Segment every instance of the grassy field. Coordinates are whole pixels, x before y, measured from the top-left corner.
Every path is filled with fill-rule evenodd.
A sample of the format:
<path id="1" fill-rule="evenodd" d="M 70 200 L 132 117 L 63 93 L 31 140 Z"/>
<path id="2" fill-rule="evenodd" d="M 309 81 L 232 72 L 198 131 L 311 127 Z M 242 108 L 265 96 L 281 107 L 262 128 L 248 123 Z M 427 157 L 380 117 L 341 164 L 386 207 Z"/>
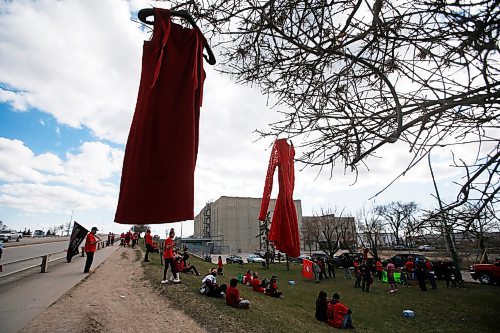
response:
<path id="1" fill-rule="evenodd" d="M 285 299 L 276 299 L 252 291 L 250 287 L 238 284 L 242 298 L 251 300 L 250 310 L 241 310 L 227 306 L 223 299 L 210 298 L 199 294 L 198 290 L 202 277 L 189 274 L 181 274 L 182 285 L 161 285 L 162 271 L 158 255 L 153 255 L 150 263 L 144 265 L 147 279 L 168 299 L 177 307 L 183 310 L 211 332 L 236 332 L 242 330 L 249 332 L 330 332 L 335 329 L 317 321 L 314 316 L 316 298 L 320 290 L 325 290 L 330 298 L 335 291 L 340 294 L 342 302 L 353 310 L 353 321 L 356 331 L 365 332 L 500 332 L 500 287 L 475 284 L 466 284 L 465 289 L 444 288 L 444 282 L 438 280 L 438 289 L 422 292 L 415 286 L 400 289 L 398 293 L 388 294 L 388 285 L 375 281 L 371 293 L 362 293 L 360 289 L 354 289 L 354 280 L 345 280 L 341 271 L 336 271 L 338 277 L 322 281 L 318 284 L 303 278 L 301 274 L 301 265 L 291 263 L 289 272 L 284 264 L 273 264 L 270 269 L 264 269 L 257 264 L 246 264 L 242 267 L 236 264 L 224 265 L 224 276 L 217 276 L 218 283 L 228 283 L 230 278 L 249 269 L 258 271 L 261 278 L 277 274 L 279 289 L 284 292 Z M 214 265 L 191 257 L 190 262 L 196 266 L 203 276 Z M 415 311 L 416 317 L 410 319 L 402 317 L 402 312 L 405 308 Z M 296 280 L 296 286 L 290 286 L 287 280 Z"/>

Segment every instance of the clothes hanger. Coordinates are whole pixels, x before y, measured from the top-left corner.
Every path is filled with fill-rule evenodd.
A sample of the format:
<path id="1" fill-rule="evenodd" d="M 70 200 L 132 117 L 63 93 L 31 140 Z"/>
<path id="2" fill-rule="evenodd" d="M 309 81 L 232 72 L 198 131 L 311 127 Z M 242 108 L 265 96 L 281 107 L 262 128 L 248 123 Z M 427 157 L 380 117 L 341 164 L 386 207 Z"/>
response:
<path id="1" fill-rule="evenodd" d="M 180 10 L 176 11 L 170 11 L 171 16 L 181 17 L 188 21 L 194 28 L 198 28 L 195 21 L 191 15 L 187 10 Z M 153 16 L 153 8 L 147 8 L 141 9 L 138 13 L 138 17 L 141 22 L 151 25 L 155 22 L 146 19 L 150 16 Z M 210 65 L 216 64 L 216 60 L 214 55 L 207 41 L 205 41 L 204 46 L 209 56 L 203 54 L 203 56 Z"/>

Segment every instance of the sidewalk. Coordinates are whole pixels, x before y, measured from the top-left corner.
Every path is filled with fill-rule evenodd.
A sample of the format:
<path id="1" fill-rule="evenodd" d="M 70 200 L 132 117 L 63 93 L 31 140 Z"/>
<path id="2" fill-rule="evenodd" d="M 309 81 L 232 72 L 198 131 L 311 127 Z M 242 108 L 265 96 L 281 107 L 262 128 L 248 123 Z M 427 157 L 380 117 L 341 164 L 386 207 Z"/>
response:
<path id="1" fill-rule="evenodd" d="M 29 321 L 37 316 L 45 309 L 57 300 L 77 284 L 88 276 L 88 274 L 83 274 L 83 270 L 86 258 L 78 256 L 74 256 L 71 263 L 61 263 L 50 268 L 49 272 L 45 273 L 37 273 L 0 286 L 0 331 L 4 333 L 15 333 L 25 326 Z M 92 268 L 94 270 L 119 248 L 118 243 L 114 246 L 104 248 L 95 252 Z"/>

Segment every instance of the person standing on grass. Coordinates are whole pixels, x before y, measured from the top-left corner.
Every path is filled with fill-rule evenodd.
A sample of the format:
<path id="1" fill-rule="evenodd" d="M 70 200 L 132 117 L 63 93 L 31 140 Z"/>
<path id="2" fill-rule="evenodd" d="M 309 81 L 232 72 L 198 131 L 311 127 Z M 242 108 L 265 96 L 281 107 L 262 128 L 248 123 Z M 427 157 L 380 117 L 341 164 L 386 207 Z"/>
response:
<path id="1" fill-rule="evenodd" d="M 329 257 L 328 257 L 326 262 L 328 271 L 328 274 L 330 278 L 335 278 L 335 274 L 334 267 L 333 259 Z"/>
<path id="2" fill-rule="evenodd" d="M 219 275 L 223 275 L 223 264 L 222 257 L 220 256 L 218 256 L 218 262 L 217 266 L 218 264 L 217 273 Z"/>
<path id="3" fill-rule="evenodd" d="M 417 281 L 421 291 L 427 291 L 427 288 L 425 280 L 427 272 L 427 269 L 425 263 L 417 258 L 418 261 L 416 262 L 415 271 Z"/>
<path id="4" fill-rule="evenodd" d="M 408 274 L 410 279 L 413 280 L 415 279 L 414 272 L 414 264 L 413 257 L 411 256 L 409 256 L 407 261 L 406 261 L 405 265 L 404 265 Z"/>
<path id="5" fill-rule="evenodd" d="M 153 253 L 153 239 L 151 235 L 151 231 L 148 229 L 146 232 L 145 237 L 145 241 L 146 251 L 145 255 L 144 262 L 149 262 L 149 253 Z"/>
<path id="6" fill-rule="evenodd" d="M 391 289 L 388 293 L 390 293 L 397 292 L 398 290 L 395 281 L 394 277 L 395 267 L 391 260 L 388 260 L 388 263 L 386 268 L 388 280 L 389 285 L 390 283 Z"/>
<path id="7" fill-rule="evenodd" d="M 163 284 L 168 283 L 167 276 L 168 267 L 170 266 L 171 272 L 174 278 L 173 283 L 179 283 L 180 281 L 177 275 L 175 266 L 174 257 L 174 242 L 173 240 L 175 236 L 175 232 L 173 228 L 171 228 L 168 237 L 165 241 L 164 251 L 163 256 L 165 265 L 164 268 L 163 280 L 160 282 Z"/>
<path id="8" fill-rule="evenodd" d="M 84 269 L 84 273 L 89 273 L 93 260 L 97 242 L 101 240 L 100 238 L 96 236 L 96 232 L 98 231 L 97 227 L 92 227 L 90 232 L 87 235 L 85 244 L 84 249 L 85 252 L 87 257 Z"/>
<path id="9" fill-rule="evenodd" d="M 344 270 L 344 278 L 347 279 L 352 279 L 352 277 L 350 269 L 351 263 L 347 256 L 343 256 L 342 261 L 342 266 Z"/>
<path id="10" fill-rule="evenodd" d="M 434 269 L 432 264 L 426 257 L 425 262 L 427 272 L 427 276 L 430 284 L 431 284 L 432 289 L 437 289 L 437 285 L 436 283 Z"/>
<path id="11" fill-rule="evenodd" d="M 383 269 L 383 265 L 380 259 L 377 259 L 376 264 L 376 268 L 377 276 L 380 283 L 382 281 Z"/>
<path id="12" fill-rule="evenodd" d="M 365 292 L 369 292 L 370 286 L 372 279 L 372 274 L 371 269 L 372 268 L 367 265 L 366 261 L 363 260 L 362 264 L 361 264 L 360 268 L 362 279 L 362 291 Z"/>
<path id="13" fill-rule="evenodd" d="M 235 277 L 230 280 L 230 284 L 228 288 L 227 286 L 226 293 L 226 304 L 238 308 L 248 309 L 251 302 L 247 300 L 243 300 L 240 296 L 240 295 L 239 291 L 237 287 L 238 281 Z"/>
<path id="14" fill-rule="evenodd" d="M 332 299 L 328 305 L 327 312 L 327 318 L 328 325 L 333 327 L 342 329 L 349 328 L 353 329 L 354 327 L 352 323 L 352 311 L 346 306 L 340 302 L 340 297 L 338 293 L 334 293 Z"/>

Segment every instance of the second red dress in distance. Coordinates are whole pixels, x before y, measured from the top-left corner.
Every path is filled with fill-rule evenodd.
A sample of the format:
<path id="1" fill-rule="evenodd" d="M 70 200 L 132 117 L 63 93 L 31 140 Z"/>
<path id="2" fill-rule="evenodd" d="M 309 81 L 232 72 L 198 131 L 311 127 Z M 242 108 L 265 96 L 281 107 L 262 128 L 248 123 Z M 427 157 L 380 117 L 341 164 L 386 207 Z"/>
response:
<path id="1" fill-rule="evenodd" d="M 200 108 L 202 104 L 203 85 L 205 77 L 202 53 L 205 40 L 199 29 L 188 29 L 170 21 L 170 10 L 154 8 L 154 27 L 152 39 L 144 42 L 141 79 L 136 108 L 129 134 L 124 159 L 118 205 L 115 217 L 116 222 L 126 224 L 154 224 L 194 219 L 194 174 L 198 149 Z"/>
<path id="2" fill-rule="evenodd" d="M 295 153 L 293 145 L 289 145 L 285 139 L 277 139 L 273 146 L 269 163 L 261 206 L 259 220 L 263 221 L 265 219 L 269 205 L 273 182 L 273 177 L 276 167 L 278 167 L 278 175 L 279 191 L 274 210 L 269 236 L 269 240 L 273 241 L 275 248 L 289 256 L 296 257 L 300 255 L 300 244 L 297 214 L 293 199 L 294 183 L 294 157 Z"/>

